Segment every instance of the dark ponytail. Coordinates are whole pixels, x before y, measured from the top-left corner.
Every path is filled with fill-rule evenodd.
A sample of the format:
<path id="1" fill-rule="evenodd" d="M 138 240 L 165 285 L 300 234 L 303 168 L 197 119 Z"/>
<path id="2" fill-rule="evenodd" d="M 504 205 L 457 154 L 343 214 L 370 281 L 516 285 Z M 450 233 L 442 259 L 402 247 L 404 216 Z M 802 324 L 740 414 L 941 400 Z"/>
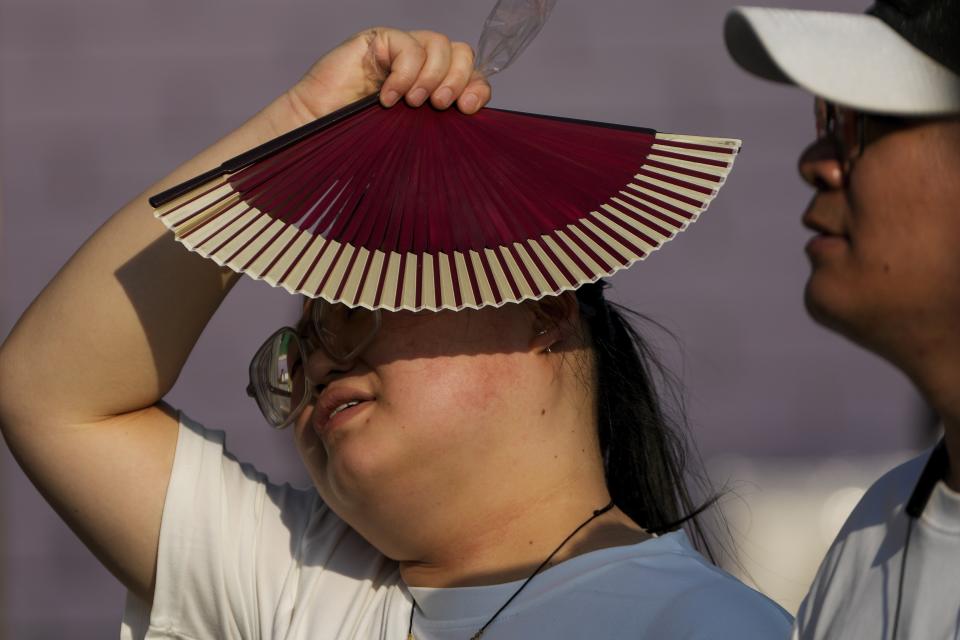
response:
<path id="1" fill-rule="evenodd" d="M 691 475 L 686 467 L 688 449 L 681 419 L 679 425 L 666 411 L 658 394 L 664 390 L 657 385 L 671 385 L 670 377 L 648 345 L 628 321 L 624 314 L 639 315 L 604 298 L 605 281 L 583 285 L 577 292 L 577 298 L 593 349 L 600 449 L 604 460 L 606 483 L 614 503 L 632 519 L 652 533 L 663 533 L 686 526 L 694 545 L 713 561 L 717 560 L 698 516 L 716 501 L 715 497 L 696 507 L 687 488 L 687 481 L 700 476 Z"/>

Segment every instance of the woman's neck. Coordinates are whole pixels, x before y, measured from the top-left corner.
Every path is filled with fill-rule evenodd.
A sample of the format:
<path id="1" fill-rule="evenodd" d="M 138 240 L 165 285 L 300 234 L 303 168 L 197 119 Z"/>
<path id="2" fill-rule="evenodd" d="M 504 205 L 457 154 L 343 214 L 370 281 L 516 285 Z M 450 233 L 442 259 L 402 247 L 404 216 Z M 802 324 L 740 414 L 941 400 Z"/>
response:
<path id="1" fill-rule="evenodd" d="M 499 584 L 527 578 L 575 529 L 592 516 L 593 512 L 603 508 L 610 500 L 604 488 L 592 501 L 570 501 L 562 506 L 534 505 L 523 514 L 507 518 L 485 529 L 482 535 L 452 540 L 450 547 L 435 549 L 423 560 L 399 562 L 401 574 L 406 585 L 422 587 L 460 587 Z M 566 543 L 550 562 L 552 566 L 576 556 L 600 549 L 639 543 L 651 537 L 619 509 L 615 507 L 591 522 Z"/>

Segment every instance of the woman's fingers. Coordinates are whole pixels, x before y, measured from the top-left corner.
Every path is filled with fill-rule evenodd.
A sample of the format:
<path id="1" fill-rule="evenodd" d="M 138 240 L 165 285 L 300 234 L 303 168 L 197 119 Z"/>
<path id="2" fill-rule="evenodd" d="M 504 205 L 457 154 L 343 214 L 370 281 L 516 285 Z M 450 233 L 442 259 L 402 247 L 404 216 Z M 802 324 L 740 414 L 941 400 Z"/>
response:
<path id="1" fill-rule="evenodd" d="M 389 71 L 380 89 L 381 103 L 388 107 L 392 106 L 413 87 L 427 59 L 427 50 L 409 33 L 392 29 L 377 30 L 377 34 L 371 45 L 378 64 Z"/>
<path id="2" fill-rule="evenodd" d="M 474 113 L 490 99 L 491 91 L 486 79 L 473 71 L 474 53 L 468 44 L 460 42 L 451 43 L 444 34 L 428 31 L 413 31 L 408 33 L 392 29 L 377 29 L 375 40 L 371 43 L 378 66 L 387 70 L 387 75 L 381 87 L 381 103 L 390 107 L 404 96 L 409 106 L 421 106 L 429 98 L 435 107 L 443 109 L 458 101 L 459 108 L 465 113 Z"/>
<path id="3" fill-rule="evenodd" d="M 431 100 L 435 107 L 442 109 L 449 107 L 462 93 L 470 80 L 473 71 L 474 55 L 472 48 L 464 42 L 453 42 L 450 46 L 451 50 L 450 63 L 446 75 L 436 90 L 432 93 Z"/>
<path id="4" fill-rule="evenodd" d="M 451 62 L 452 54 L 450 41 L 445 35 L 428 31 L 413 31 L 409 34 L 422 45 L 426 52 L 426 59 L 415 82 L 406 97 L 409 105 L 416 107 L 422 105 L 437 88 L 447 75 Z"/>
<path id="5" fill-rule="evenodd" d="M 476 112 L 490 100 L 492 93 L 491 87 L 485 76 L 478 72 L 474 71 L 466 87 L 457 102 L 458 107 L 464 114 L 471 114 Z"/>

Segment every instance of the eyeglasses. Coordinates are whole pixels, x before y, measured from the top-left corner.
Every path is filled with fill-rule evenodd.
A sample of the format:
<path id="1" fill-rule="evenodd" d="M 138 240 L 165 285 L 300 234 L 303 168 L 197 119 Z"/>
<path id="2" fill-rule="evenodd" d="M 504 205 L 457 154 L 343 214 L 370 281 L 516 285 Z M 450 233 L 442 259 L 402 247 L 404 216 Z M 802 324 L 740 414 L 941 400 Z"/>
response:
<path id="1" fill-rule="evenodd" d="M 322 347 L 331 359 L 341 364 L 356 358 L 371 342 L 381 325 L 381 311 L 361 308 L 351 308 L 341 304 L 331 304 L 321 299 L 310 302 L 309 322 L 301 322 L 301 331 L 288 327 L 283 327 L 270 336 L 255 353 L 249 367 L 249 383 L 246 390 L 248 396 L 254 398 L 268 423 L 276 429 L 284 428 L 293 422 L 309 401 L 316 383 L 306 375 L 305 364 L 316 349 Z M 305 328 L 308 335 L 302 335 Z"/>
<path id="2" fill-rule="evenodd" d="M 817 139 L 828 139 L 832 141 L 845 176 L 849 174 L 853 164 L 863 153 L 865 147 L 886 134 L 931 120 L 931 118 L 890 116 L 867 113 L 832 103 L 822 98 L 815 98 L 815 111 Z"/>
<path id="3" fill-rule="evenodd" d="M 849 172 L 851 165 L 863 153 L 864 143 L 865 118 L 863 113 L 856 110 L 838 105 L 818 97 L 815 102 L 816 131 L 818 140 L 826 138 L 831 139 L 835 146 L 838 158 L 843 166 L 845 176 Z"/>

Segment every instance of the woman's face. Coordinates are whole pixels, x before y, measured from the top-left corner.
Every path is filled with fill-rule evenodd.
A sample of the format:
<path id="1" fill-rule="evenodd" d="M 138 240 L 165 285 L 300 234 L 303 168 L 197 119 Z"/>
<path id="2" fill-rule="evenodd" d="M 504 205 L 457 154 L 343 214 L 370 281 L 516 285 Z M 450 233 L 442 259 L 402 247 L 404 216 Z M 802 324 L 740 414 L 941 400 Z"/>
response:
<path id="1" fill-rule="evenodd" d="M 307 375 L 318 384 L 315 396 L 295 423 L 296 446 L 322 498 L 336 511 L 348 520 L 372 509 L 386 509 L 410 499 L 441 500 L 446 492 L 470 491 L 483 482 L 497 482 L 498 470 L 512 469 L 522 462 L 525 449 L 538 445 L 535 428 L 518 430 L 516 424 L 533 424 L 550 409 L 539 405 L 551 380 L 552 365 L 542 355 L 546 345 L 537 337 L 539 322 L 528 305 L 508 305 L 502 308 L 451 312 L 383 312 L 381 327 L 367 347 L 351 361 L 337 364 L 319 347 L 306 362 Z M 352 400 L 361 402 L 342 411 L 335 410 Z"/>

